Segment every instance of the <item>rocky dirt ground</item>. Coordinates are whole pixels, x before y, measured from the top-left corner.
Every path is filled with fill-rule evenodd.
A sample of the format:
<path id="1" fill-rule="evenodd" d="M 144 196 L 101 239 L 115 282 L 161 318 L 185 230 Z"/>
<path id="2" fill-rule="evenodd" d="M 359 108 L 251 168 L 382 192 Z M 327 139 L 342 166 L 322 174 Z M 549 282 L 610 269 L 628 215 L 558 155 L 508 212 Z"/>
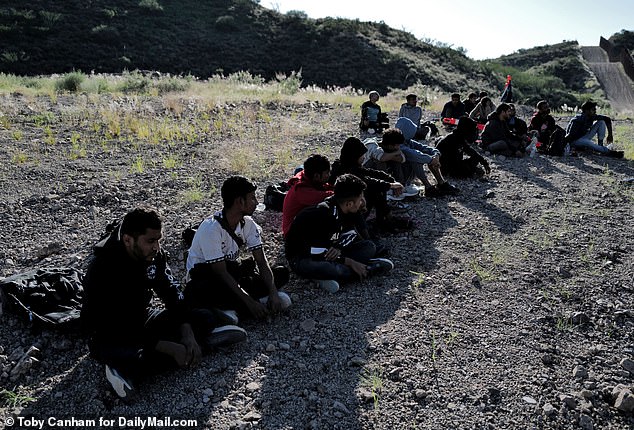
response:
<path id="1" fill-rule="evenodd" d="M 409 200 L 409 213 L 419 224 L 413 233 L 386 237 L 396 267 L 390 275 L 347 286 L 332 296 L 295 277 L 287 288 L 295 304 L 288 313 L 263 322 L 245 322 L 250 338 L 243 344 L 206 357 L 199 367 L 161 375 L 139 387 L 141 394 L 135 405 L 124 405 L 111 394 L 102 367 L 88 357 L 85 340 L 78 335 L 32 330 L 6 310 L 0 317 L 0 386 L 18 396 L 0 403 L 0 427 L 18 418 L 115 420 L 153 417 L 197 420 L 198 428 L 327 429 L 527 429 L 625 429 L 633 427 L 634 341 L 634 185 L 626 180 L 634 176 L 632 160 L 616 160 L 588 154 L 580 157 L 507 159 L 489 157 L 493 170 L 487 179 L 453 181 L 463 191 L 457 197 Z M 245 135 L 216 128 L 186 144 L 139 144 L 132 139 L 108 135 L 89 118 L 105 106 L 111 113 L 126 110 L 164 119 L 175 115 L 158 99 L 61 97 L 55 101 L 7 94 L 0 102 L 4 120 L 0 125 L 0 277 L 52 265 L 83 268 L 91 247 L 107 222 L 139 204 L 153 204 L 165 217 L 165 247 L 173 254 L 172 266 L 184 277 L 180 231 L 219 206 L 220 181 L 233 170 L 226 151 L 255 143 L 255 151 L 272 151 L 285 140 L 292 148 L 286 170 L 301 162 L 308 151 L 318 150 L 334 155 L 346 136 L 356 134 L 357 110 L 351 106 L 308 103 L 297 105 L 272 104 L 258 107 L 270 120 L 244 120 Z M 266 211 L 254 215 L 265 231 L 268 255 L 281 260 L 280 214 Z M 39 349 L 31 366 L 11 375 L 17 361 L 32 345 Z M 209 192 L 201 202 L 192 197 L 192 171 Z M 267 183 L 283 179 L 286 174 L 274 172 L 258 179 L 260 197 Z M 198 116 L 186 110 L 178 118 L 184 129 Z M 290 134 L 283 126 L 288 118 L 305 123 Z M 179 166 L 158 162 L 169 152 L 182 162 Z M 224 115 L 253 106 L 224 106 Z M 139 422 L 129 421 L 126 428 L 141 428 Z M 141 155 L 146 162 L 143 170 L 137 161 Z M 251 163 L 267 158 L 261 153 Z"/>

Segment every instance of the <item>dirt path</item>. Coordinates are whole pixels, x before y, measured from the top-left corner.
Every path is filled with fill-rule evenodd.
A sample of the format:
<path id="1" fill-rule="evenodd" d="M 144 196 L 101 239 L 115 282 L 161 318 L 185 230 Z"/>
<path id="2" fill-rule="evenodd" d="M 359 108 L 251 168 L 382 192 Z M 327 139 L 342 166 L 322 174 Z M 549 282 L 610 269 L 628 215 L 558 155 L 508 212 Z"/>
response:
<path id="1" fill-rule="evenodd" d="M 632 87 L 632 82 L 625 73 L 622 65 L 617 62 L 613 63 L 609 61 L 608 57 L 604 50 L 600 47 L 589 47 L 582 47 L 582 53 L 584 58 L 602 86 L 611 105 L 614 110 L 621 113 L 634 112 L 634 90 Z"/>

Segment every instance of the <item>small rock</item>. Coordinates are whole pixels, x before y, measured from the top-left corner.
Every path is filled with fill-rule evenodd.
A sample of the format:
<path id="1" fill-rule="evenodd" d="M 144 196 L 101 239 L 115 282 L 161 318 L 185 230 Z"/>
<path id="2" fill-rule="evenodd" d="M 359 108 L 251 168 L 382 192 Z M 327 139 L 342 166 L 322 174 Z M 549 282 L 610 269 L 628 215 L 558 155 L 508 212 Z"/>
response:
<path id="1" fill-rule="evenodd" d="M 619 410 L 628 413 L 634 411 L 634 397 L 629 389 L 623 389 L 619 394 L 615 402 L 614 406 Z"/>
<path id="2" fill-rule="evenodd" d="M 551 404 L 550 403 L 546 403 L 542 408 L 543 411 L 545 415 L 550 417 L 556 414 L 557 413 L 557 409 Z"/>
<path id="3" fill-rule="evenodd" d="M 205 388 L 207 389 L 203 390 L 203 395 L 207 397 L 209 397 L 213 396 L 213 390 L 210 388 Z"/>
<path id="4" fill-rule="evenodd" d="M 290 350 L 290 344 L 282 342 L 280 342 L 279 345 L 280 349 L 283 350 L 287 351 Z"/>
<path id="5" fill-rule="evenodd" d="M 553 355 L 549 353 L 546 353 L 542 355 L 541 359 L 544 365 L 552 365 L 554 362 L 554 357 Z"/>
<path id="6" fill-rule="evenodd" d="M 570 317 L 570 320 L 573 324 L 577 325 L 581 325 L 586 324 L 591 321 L 590 320 L 589 316 L 583 312 L 576 312 Z"/>
<path id="7" fill-rule="evenodd" d="M 213 388 L 216 389 L 222 388 L 227 386 L 227 383 L 225 379 L 221 377 L 214 385 Z"/>
<path id="8" fill-rule="evenodd" d="M 310 332 L 314 331 L 316 327 L 316 321 L 312 319 L 305 319 L 300 325 L 300 328 L 301 326 L 302 330 Z"/>
<path id="9" fill-rule="evenodd" d="M 527 403 L 533 405 L 537 404 L 537 401 L 533 398 L 529 396 L 525 396 L 521 398 L 523 399 L 522 400 Z"/>
<path id="10" fill-rule="evenodd" d="M 268 345 L 267 343 L 266 349 L 265 347 L 266 352 L 274 352 L 276 349 L 275 345 L 271 343 L 269 343 Z"/>
<path id="11" fill-rule="evenodd" d="M 5 258 L 5 264 L 8 266 L 14 266 L 15 264 L 15 263 L 11 258 L 7 258 L 6 260 Z"/>
<path id="12" fill-rule="evenodd" d="M 361 387 L 358 392 L 361 399 L 366 402 L 373 402 L 375 398 L 374 392 L 373 394 L 372 391 L 365 387 Z"/>
<path id="13" fill-rule="evenodd" d="M 571 278 L 572 276 L 572 274 L 567 270 L 566 269 L 559 266 L 556 270 L 559 275 L 563 278 Z"/>
<path id="14" fill-rule="evenodd" d="M 325 345 L 321 344 L 315 344 L 314 347 L 314 349 L 319 350 L 323 350 L 327 347 Z"/>
<path id="15" fill-rule="evenodd" d="M 577 365 L 573 370 L 573 377 L 579 379 L 586 379 L 588 376 L 588 372 L 586 368 L 580 365 Z"/>
<path id="16" fill-rule="evenodd" d="M 261 388 L 261 384 L 257 382 L 252 382 L 248 384 L 247 383 L 246 387 L 248 391 L 253 392 L 258 390 Z"/>
<path id="17" fill-rule="evenodd" d="M 363 358 L 358 356 L 354 356 L 356 357 L 352 357 L 349 363 L 352 366 L 356 366 L 360 367 L 366 364 L 367 362 L 368 361 Z"/>
<path id="18" fill-rule="evenodd" d="M 258 412 L 254 411 L 250 411 L 242 418 L 246 421 L 251 422 L 258 421 L 263 417 Z"/>
<path id="19" fill-rule="evenodd" d="M 477 286 L 481 284 L 481 277 L 477 274 L 472 277 L 471 282 L 472 284 Z"/>
<path id="20" fill-rule="evenodd" d="M 585 414 L 581 414 L 579 418 L 579 426 L 584 430 L 593 430 L 594 426 L 591 417 Z"/>
<path id="21" fill-rule="evenodd" d="M 623 358 L 625 359 L 621 360 L 620 364 L 622 368 L 631 373 L 634 374 L 634 361 L 628 358 Z"/>
<path id="22" fill-rule="evenodd" d="M 484 193 L 484 198 L 493 198 L 495 196 L 495 192 L 491 190 L 487 190 L 485 194 Z"/>
<path id="23" fill-rule="evenodd" d="M 334 401 L 333 405 L 333 409 L 334 409 L 341 412 L 345 414 L 349 414 L 350 412 L 346 406 L 342 403 L 338 401 Z"/>
<path id="24" fill-rule="evenodd" d="M 423 399 L 427 397 L 428 395 L 428 394 L 425 390 L 421 389 L 417 389 L 414 394 L 417 399 Z"/>
<path id="25" fill-rule="evenodd" d="M 559 397 L 562 402 L 567 408 L 571 410 L 575 410 L 577 407 L 577 402 L 575 398 L 569 395 L 562 394 Z"/>
<path id="26" fill-rule="evenodd" d="M 506 156 L 502 155 L 500 155 L 497 157 L 499 161 L 504 161 L 506 160 Z"/>

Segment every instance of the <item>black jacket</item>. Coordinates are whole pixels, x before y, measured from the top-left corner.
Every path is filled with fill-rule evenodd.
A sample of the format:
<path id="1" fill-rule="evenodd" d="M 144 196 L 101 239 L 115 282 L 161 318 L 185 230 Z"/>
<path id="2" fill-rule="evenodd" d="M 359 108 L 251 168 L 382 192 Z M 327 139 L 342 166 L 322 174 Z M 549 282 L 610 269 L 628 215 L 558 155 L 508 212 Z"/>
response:
<path id="1" fill-rule="evenodd" d="M 159 339 L 147 339 L 144 333 L 144 325 L 151 309 L 151 302 L 154 292 L 158 295 L 172 314 L 175 320 L 185 322 L 186 313 L 181 286 L 174 278 L 168 265 L 166 254 L 161 250 L 151 263 L 134 260 L 128 255 L 122 241 L 118 240 L 118 228 L 113 233 L 94 247 L 94 256 L 88 267 L 83 283 L 84 289 L 84 301 L 81 314 L 82 326 L 92 337 L 92 341 L 120 344 L 137 344 L 142 343 L 147 347 L 153 347 Z"/>

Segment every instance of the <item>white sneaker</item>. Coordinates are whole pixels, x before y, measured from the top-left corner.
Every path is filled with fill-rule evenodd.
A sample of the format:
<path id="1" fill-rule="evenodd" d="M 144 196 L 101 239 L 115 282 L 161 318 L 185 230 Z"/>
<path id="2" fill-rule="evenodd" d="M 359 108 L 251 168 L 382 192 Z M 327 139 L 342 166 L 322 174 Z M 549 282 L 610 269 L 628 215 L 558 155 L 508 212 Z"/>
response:
<path id="1" fill-rule="evenodd" d="M 278 296 L 280 299 L 282 306 L 282 310 L 286 310 L 288 308 L 292 305 L 292 302 L 290 298 L 287 293 L 279 291 L 278 292 Z M 263 304 L 267 304 L 269 298 L 270 297 L 266 296 L 259 299 L 259 302 Z"/>
<path id="2" fill-rule="evenodd" d="M 404 199 L 405 198 L 402 194 L 398 196 L 395 195 L 392 189 L 387 192 L 387 200 L 390 201 L 400 201 Z"/>
<path id="3" fill-rule="evenodd" d="M 318 285 L 321 289 L 326 291 L 330 293 L 336 293 L 339 289 L 340 288 L 338 282 L 334 280 L 317 280 Z"/>
<path id="4" fill-rule="evenodd" d="M 105 369 L 106 377 L 109 382 L 114 390 L 118 397 L 125 401 L 129 401 L 134 394 L 134 390 L 130 382 L 125 379 L 117 370 L 107 365 L 106 364 Z"/>
<path id="5" fill-rule="evenodd" d="M 413 185 L 408 185 L 404 187 L 404 188 L 401 195 L 405 197 L 409 197 L 418 196 L 419 194 L 419 189 Z"/>

